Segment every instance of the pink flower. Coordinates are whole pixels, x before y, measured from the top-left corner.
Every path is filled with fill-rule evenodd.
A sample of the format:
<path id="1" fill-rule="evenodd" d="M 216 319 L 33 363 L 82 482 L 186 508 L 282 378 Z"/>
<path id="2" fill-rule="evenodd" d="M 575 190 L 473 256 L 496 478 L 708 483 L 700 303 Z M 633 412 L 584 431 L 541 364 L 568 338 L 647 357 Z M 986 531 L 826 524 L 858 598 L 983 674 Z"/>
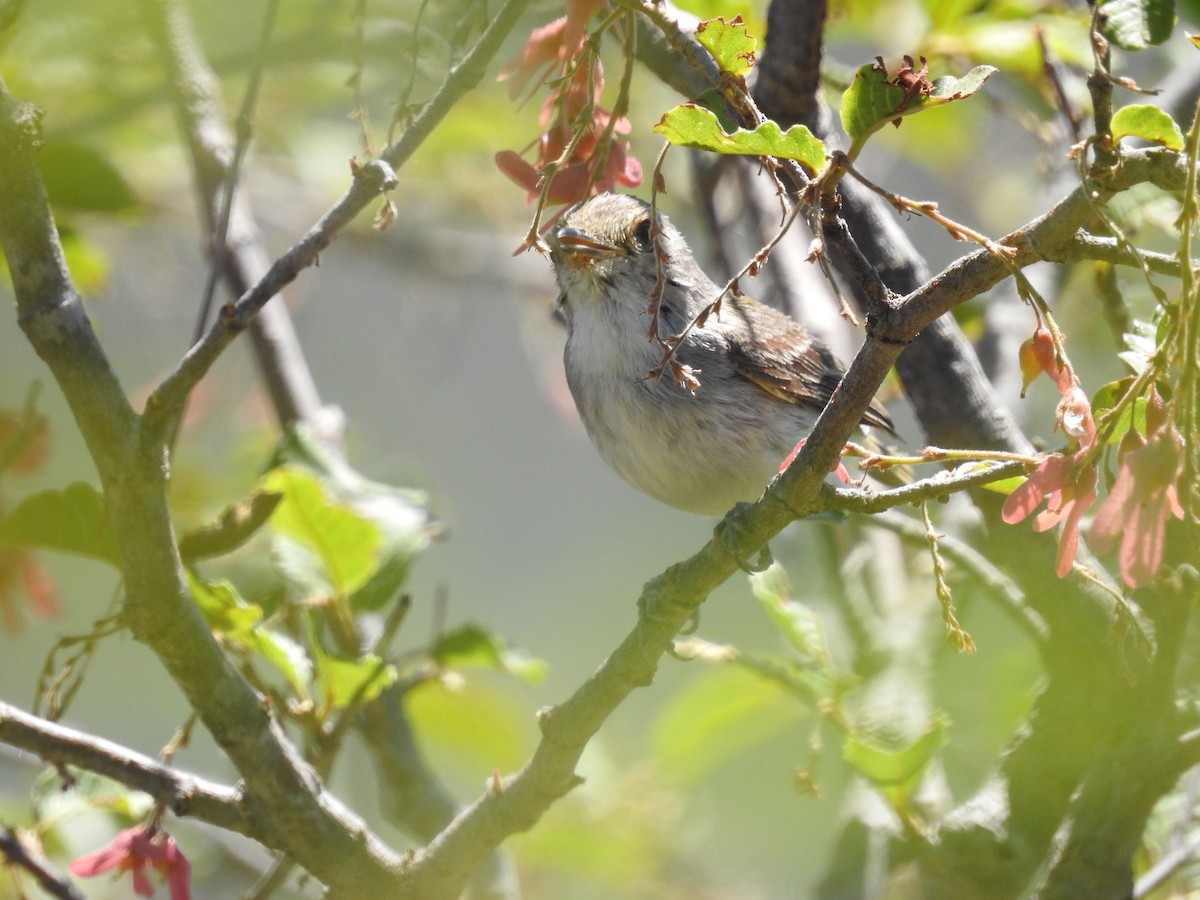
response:
<path id="1" fill-rule="evenodd" d="M 1147 440 L 1132 430 L 1123 441 L 1119 471 L 1109 495 L 1099 508 L 1089 535 L 1089 542 L 1096 554 L 1107 554 L 1119 544 L 1118 561 L 1123 580 L 1131 588 L 1143 587 L 1151 581 L 1162 563 L 1168 517 L 1184 518 L 1175 485 L 1183 465 L 1183 443 L 1177 432 L 1170 426 L 1157 431 Z"/>
<path id="2" fill-rule="evenodd" d="M 1078 459 L 1085 451 L 1071 456 L 1053 454 L 1045 458 L 1024 483 L 1015 489 L 1008 497 L 1002 509 L 1002 519 L 1008 524 L 1015 524 L 1025 519 L 1047 499 L 1047 508 L 1035 517 L 1033 526 L 1036 531 L 1045 531 L 1063 521 L 1055 572 L 1061 579 L 1071 570 L 1078 544 L 1078 527 L 1083 515 L 1096 499 L 1098 483 L 1097 469 L 1094 462 L 1079 466 Z"/>
<path id="3" fill-rule="evenodd" d="M 163 877 L 169 888 L 171 900 L 190 900 L 189 883 L 190 865 L 171 836 L 148 825 L 142 825 L 122 831 L 106 848 L 81 857 L 70 864 L 69 869 L 73 874 L 82 877 L 92 877 L 114 870 L 118 873 L 129 871 L 132 875 L 134 891 L 138 896 L 150 897 L 154 895 L 154 888 L 146 872 L 146 868 L 153 868 Z"/>

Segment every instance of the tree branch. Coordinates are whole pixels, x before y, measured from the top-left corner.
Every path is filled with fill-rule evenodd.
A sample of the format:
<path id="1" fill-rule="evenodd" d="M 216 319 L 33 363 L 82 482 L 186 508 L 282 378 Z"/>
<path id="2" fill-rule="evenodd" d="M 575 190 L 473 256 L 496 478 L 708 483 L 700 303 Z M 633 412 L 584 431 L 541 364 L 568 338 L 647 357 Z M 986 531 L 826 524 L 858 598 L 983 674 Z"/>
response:
<path id="1" fill-rule="evenodd" d="M 24 845 L 17 833 L 9 827 L 2 827 L 0 831 L 0 855 L 8 866 L 14 866 L 29 872 L 36 880 L 41 888 L 46 894 L 59 900 L 85 900 L 84 896 L 69 881 L 53 872 L 45 859 Z"/>
<path id="2" fill-rule="evenodd" d="M 363 893 L 390 891 L 401 859 L 379 842 L 358 819 L 329 794 L 295 750 L 261 698 L 237 672 L 211 634 L 185 585 L 166 502 L 165 446 L 162 433 L 149 437 L 131 409 L 90 325 L 69 278 L 38 171 L 38 116 L 29 105 L 16 102 L 0 81 L 0 239 L 11 270 L 22 329 L 61 387 L 100 474 L 126 588 L 123 616 L 134 637 L 151 648 L 245 780 L 255 838 L 302 861 L 315 876 L 331 886 Z"/>
<path id="3" fill-rule="evenodd" d="M 235 297 L 243 295 L 268 272 L 270 260 L 245 192 L 229 184 L 230 170 L 236 159 L 233 136 L 225 117 L 217 79 L 196 40 L 186 7 L 177 0 L 143 0 L 146 18 L 163 57 L 179 123 L 190 151 L 197 193 L 207 235 L 223 240 L 223 247 L 209 246 L 209 253 L 220 261 L 221 273 Z M 285 426 L 298 421 L 306 422 L 318 436 L 340 438 L 341 412 L 323 404 L 282 296 L 277 302 L 267 303 L 249 325 L 255 355 L 279 422 Z M 224 212 L 226 220 L 224 235 L 216 236 Z"/>
<path id="4" fill-rule="evenodd" d="M 0 741 L 27 751 L 51 763 L 72 765 L 101 775 L 149 795 L 176 815 L 190 817 L 251 837 L 255 837 L 247 811 L 244 807 L 245 797 L 240 791 L 180 771 L 118 744 L 28 714 L 6 703 L 0 702 Z"/>

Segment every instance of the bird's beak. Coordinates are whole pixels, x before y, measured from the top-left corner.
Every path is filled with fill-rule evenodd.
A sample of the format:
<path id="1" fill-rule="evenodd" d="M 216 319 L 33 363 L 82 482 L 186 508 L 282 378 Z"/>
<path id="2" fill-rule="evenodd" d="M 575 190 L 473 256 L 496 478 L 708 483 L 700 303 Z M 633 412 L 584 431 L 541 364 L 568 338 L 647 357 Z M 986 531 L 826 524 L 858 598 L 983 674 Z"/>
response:
<path id="1" fill-rule="evenodd" d="M 625 252 L 622 247 L 598 240 L 582 230 L 568 226 L 563 226 L 556 234 L 558 244 L 566 254 L 587 259 L 597 259 Z"/>

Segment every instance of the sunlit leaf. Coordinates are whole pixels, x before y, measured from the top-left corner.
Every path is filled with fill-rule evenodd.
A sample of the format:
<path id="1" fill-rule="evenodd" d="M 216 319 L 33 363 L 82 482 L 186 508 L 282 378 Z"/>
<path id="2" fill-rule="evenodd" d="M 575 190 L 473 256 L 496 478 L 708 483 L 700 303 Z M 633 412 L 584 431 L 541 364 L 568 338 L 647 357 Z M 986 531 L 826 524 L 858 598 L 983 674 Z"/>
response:
<path id="1" fill-rule="evenodd" d="M 985 490 L 1006 496 L 1010 494 L 1018 487 L 1027 480 L 1025 476 L 1013 476 L 1013 477 L 1002 479 L 982 485 L 981 487 Z"/>
<path id="2" fill-rule="evenodd" d="M 892 78 L 877 63 L 860 66 L 851 84 L 843 94 L 840 112 L 843 126 L 852 143 L 848 153 L 852 159 L 857 156 L 868 137 L 886 125 L 906 116 L 968 98 L 980 90 L 996 69 L 991 66 L 977 66 L 961 78 L 945 76 L 925 82 L 924 89 L 907 91 L 893 82 Z"/>
<path id="3" fill-rule="evenodd" d="M 73 282 L 83 295 L 88 296 L 98 294 L 108 286 L 112 267 L 112 260 L 108 252 L 86 234 L 65 224 L 60 227 L 60 235 L 64 258 Z"/>
<path id="4" fill-rule="evenodd" d="M 259 606 L 246 603 L 240 596 L 234 586 L 228 581 L 207 582 L 189 572 L 186 578 L 192 595 L 210 627 L 215 633 L 234 636 L 250 631 L 262 620 L 263 610 Z"/>
<path id="5" fill-rule="evenodd" d="M 1161 44 L 1170 37 L 1175 21 L 1174 0 L 1105 0 L 1099 4 L 1098 10 L 1101 32 L 1115 45 L 1127 50 L 1141 50 L 1153 45 Z"/>
<path id="6" fill-rule="evenodd" d="M 415 730 L 421 735 L 422 745 L 429 748 L 432 756 L 473 781 L 493 771 L 510 772 L 522 766 L 532 748 L 533 729 L 527 727 L 532 720 L 529 709 L 517 701 L 511 691 L 498 688 L 477 673 L 425 682 L 406 692 L 404 704 Z"/>
<path id="7" fill-rule="evenodd" d="M 393 599 L 407 578 L 412 561 L 440 531 L 440 526 L 427 509 L 424 496 L 417 492 L 393 487 L 366 479 L 339 457 L 328 452 L 319 440 L 303 429 L 294 428 L 289 431 L 277 452 L 280 461 L 292 463 L 306 471 L 315 472 L 331 501 L 377 528 L 379 536 L 373 574 L 353 592 L 349 599 L 353 610 L 379 610 Z M 293 552 L 291 562 L 300 563 Z"/>
<path id="8" fill-rule="evenodd" d="M 1184 146 L 1184 138 L 1179 127 L 1168 113 L 1153 105 L 1132 104 L 1121 108 L 1113 115 L 1111 126 L 1114 139 L 1119 140 L 1125 137 L 1133 137 L 1160 144 L 1171 150 L 1182 150 Z"/>
<path id="9" fill-rule="evenodd" d="M 825 161 L 824 144 L 803 125 L 794 125 L 785 132 L 773 121 L 765 122 L 752 131 L 743 129 L 728 133 L 723 130 L 716 115 L 709 109 L 689 103 L 678 106 L 664 114 L 653 129 L 673 144 L 708 150 L 726 154 L 765 155 L 797 160 L 814 172 L 821 168 Z"/>
<path id="10" fill-rule="evenodd" d="M 1115 422 L 1111 423 L 1111 430 L 1108 440 L 1109 444 L 1119 444 L 1131 428 L 1144 436 L 1147 432 L 1146 416 L 1147 402 L 1146 396 L 1138 396 L 1123 408 Z M 1124 378 L 1101 386 L 1092 397 L 1091 402 L 1094 417 L 1098 419 L 1113 410 L 1132 384 L 1132 378 Z"/>
<path id="11" fill-rule="evenodd" d="M 722 17 L 700 22 L 695 29 L 696 40 L 709 51 L 721 71 L 738 76 L 744 76 L 753 65 L 757 39 L 750 34 L 741 16 L 736 16 L 728 22 Z"/>
<path id="12" fill-rule="evenodd" d="M 938 717 L 931 724 L 925 733 L 906 746 L 887 746 L 862 733 L 850 733 L 843 743 L 843 758 L 861 775 L 885 793 L 894 805 L 901 808 L 915 790 L 929 765 L 947 741 L 947 726 L 944 718 Z"/>
<path id="13" fill-rule="evenodd" d="M 12 545 L 39 547 L 92 558 L 115 564 L 119 561 L 116 545 L 102 495 L 88 483 L 76 482 L 61 490 L 47 490 L 27 497 L 0 522 L 0 541 Z"/>
<path id="14" fill-rule="evenodd" d="M 309 682 L 312 672 L 312 664 L 303 648 L 293 640 L 263 626 L 263 611 L 260 606 L 248 603 L 241 597 L 235 586 L 226 581 L 208 582 L 187 571 L 187 580 L 191 593 L 212 631 L 223 639 L 227 646 L 238 648 L 261 658 L 281 673 L 297 696 L 307 699 Z"/>
<path id="15" fill-rule="evenodd" d="M 312 662 L 302 645 L 285 635 L 265 627 L 259 627 L 239 637 L 246 649 L 261 656 L 264 660 L 280 672 L 298 697 L 306 700 L 309 695 L 308 688 L 312 675 Z"/>
<path id="16" fill-rule="evenodd" d="M 288 465 L 272 470 L 261 482 L 262 489 L 283 496 L 271 520 L 272 528 L 314 553 L 320 560 L 331 585 L 342 596 L 346 596 L 364 585 L 378 571 L 378 554 L 382 539 L 379 527 L 348 504 L 336 501 L 329 495 L 315 474 L 301 467 Z"/>
<path id="17" fill-rule="evenodd" d="M 316 657 L 317 682 L 323 706 L 326 710 L 344 708 L 353 702 L 369 703 L 396 680 L 397 674 L 393 666 L 384 663 L 375 655 L 369 654 L 353 660 L 346 660 L 322 654 Z"/>

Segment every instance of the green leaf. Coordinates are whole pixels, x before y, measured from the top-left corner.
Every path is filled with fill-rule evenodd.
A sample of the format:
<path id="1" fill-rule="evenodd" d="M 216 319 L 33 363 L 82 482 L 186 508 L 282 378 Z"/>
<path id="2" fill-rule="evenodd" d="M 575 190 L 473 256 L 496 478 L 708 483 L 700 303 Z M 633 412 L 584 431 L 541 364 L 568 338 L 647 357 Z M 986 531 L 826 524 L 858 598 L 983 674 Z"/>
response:
<path id="1" fill-rule="evenodd" d="M 739 15 L 728 21 L 721 17 L 700 22 L 695 29 L 696 40 L 709 51 L 721 71 L 736 76 L 744 76 L 753 65 L 757 39 L 749 34 L 743 18 Z"/>
<path id="2" fill-rule="evenodd" d="M 179 538 L 179 548 L 181 556 L 188 561 L 223 555 L 231 552 L 245 542 L 264 525 L 282 499 L 282 495 L 255 489 L 248 498 L 224 508 L 214 523 L 190 531 Z"/>
<path id="3" fill-rule="evenodd" d="M 1102 34 L 1118 47 L 1128 50 L 1141 50 L 1153 45 L 1161 44 L 1170 37 L 1175 21 L 1174 0 L 1106 0 L 1100 3 L 1098 10 Z"/>
<path id="4" fill-rule="evenodd" d="M 776 682 L 765 679 L 737 666 L 721 666 L 695 677 L 673 697 L 657 718 L 651 733 L 651 747 L 660 769 L 685 786 L 711 775 L 717 768 L 751 748 L 793 727 L 810 713 Z"/>
<path id="5" fill-rule="evenodd" d="M 1146 417 L 1147 397 L 1139 396 L 1123 408 L 1118 418 L 1112 425 L 1108 440 L 1108 444 L 1118 444 L 1132 428 L 1143 435 L 1147 432 Z M 1111 412 L 1130 387 L 1134 379 L 1128 377 L 1103 385 L 1094 394 L 1091 401 L 1093 415 L 1097 420 Z"/>
<path id="6" fill-rule="evenodd" d="M 60 228 L 61 247 L 73 282 L 84 296 L 96 295 L 108 287 L 113 262 L 106 250 L 88 236 L 72 228 L 65 222 Z"/>
<path id="7" fill-rule="evenodd" d="M 1151 105 L 1132 104 L 1123 107 L 1114 114 L 1111 123 L 1112 133 L 1115 140 L 1119 140 L 1125 137 L 1134 137 L 1160 144 L 1171 150 L 1182 150 L 1184 146 L 1184 139 L 1180 128 L 1170 115 L 1158 107 Z"/>
<path id="8" fill-rule="evenodd" d="M 509 649 L 502 638 L 473 624 L 466 624 L 441 636 L 432 649 L 431 655 L 438 664 L 445 667 L 478 666 L 502 670 L 521 678 L 529 683 L 541 682 L 546 670 L 546 663 Z"/>
<path id="9" fill-rule="evenodd" d="M 803 125 L 794 125 L 785 132 L 773 121 L 765 122 L 752 131 L 741 129 L 728 133 L 723 130 L 716 115 L 709 109 L 689 103 L 678 106 L 665 114 L 653 128 L 673 144 L 729 154 L 769 156 L 798 160 L 814 173 L 825 164 L 824 144 Z"/>
<path id="10" fill-rule="evenodd" d="M 943 717 L 937 716 L 925 733 L 906 746 L 894 747 L 886 746 L 862 734 L 848 734 L 843 745 L 843 759 L 861 775 L 885 793 L 896 808 L 902 808 L 915 790 L 928 767 L 941 747 L 947 743 L 947 724 Z"/>
<path id="11" fill-rule="evenodd" d="M 290 638 L 262 626 L 264 612 L 260 606 L 247 603 L 232 584 L 226 581 L 206 582 L 188 569 L 186 576 L 191 593 L 212 631 L 221 637 L 227 644 L 260 657 L 280 672 L 296 694 L 303 699 L 308 699 L 308 683 L 312 673 L 312 664 L 302 647 Z"/>
<path id="12" fill-rule="evenodd" d="M 721 130 L 727 133 L 731 133 L 737 130 L 740 126 L 730 113 L 729 108 L 724 96 L 714 88 L 700 93 L 692 102 L 697 106 L 707 109 L 715 115 Z"/>
<path id="13" fill-rule="evenodd" d="M 1157 329 L 1155 324 L 1141 320 L 1134 320 L 1132 324 L 1132 330 L 1125 333 L 1122 337 L 1126 348 L 1118 353 L 1118 357 L 1136 374 L 1141 374 L 1149 366 L 1156 351 L 1158 338 L 1156 333 Z"/>
<path id="14" fill-rule="evenodd" d="M 985 484 L 980 486 L 985 490 L 1006 496 L 1010 494 L 1018 487 L 1027 480 L 1027 476 L 1015 476 L 1003 479 Z"/>
<path id="15" fill-rule="evenodd" d="M 89 212 L 113 213 L 127 210 L 137 206 L 137 198 L 129 184 L 110 160 L 95 148 L 74 142 L 49 140 L 40 148 L 39 163 L 49 199 L 55 208 Z"/>
<path id="16" fill-rule="evenodd" d="M 345 660 L 320 653 L 316 658 L 317 682 L 324 710 L 341 709 L 356 701 L 361 704 L 369 703 L 396 680 L 397 674 L 394 666 L 383 664 L 379 657 L 370 653 L 354 660 Z"/>
<path id="17" fill-rule="evenodd" d="M 257 654 L 281 673 L 297 696 L 303 699 L 309 699 L 308 685 L 312 677 L 312 662 L 302 645 L 285 635 L 260 626 L 241 638 L 246 649 Z"/>
<path id="18" fill-rule="evenodd" d="M 996 69 L 991 66 L 977 66 L 961 78 L 944 76 L 925 83 L 926 92 L 907 92 L 891 80 L 878 64 L 868 64 L 858 68 L 852 82 L 843 95 L 840 113 L 843 126 L 852 143 L 848 154 L 852 160 L 856 158 L 868 138 L 888 123 L 930 109 L 968 98 L 980 90 Z"/>
<path id="19" fill-rule="evenodd" d="M 447 766 L 473 785 L 493 771 L 508 772 L 517 769 L 525 762 L 536 738 L 529 709 L 513 696 L 511 680 L 503 688 L 487 681 L 485 673 L 475 670 L 467 675 L 455 673 L 447 677 L 423 682 L 404 694 L 404 706 L 424 749 L 442 766 Z"/>
<path id="20" fill-rule="evenodd" d="M 263 618 L 263 608 L 245 602 L 231 583 L 227 581 L 207 582 L 188 571 L 186 577 L 191 593 L 212 631 L 231 637 L 250 632 Z"/>
<path id="21" fill-rule="evenodd" d="M 288 465 L 273 470 L 266 475 L 260 485 L 261 489 L 284 496 L 271 519 L 273 529 L 312 552 L 321 561 L 330 584 L 340 596 L 347 596 L 364 585 L 379 569 L 379 553 L 382 537 L 379 527 L 348 504 L 339 502 L 331 498 L 316 475 L 298 466 Z"/>
<path id="22" fill-rule="evenodd" d="M 844 130 L 851 141 L 857 143 L 896 117 L 896 110 L 902 108 L 905 98 L 904 89 L 888 82 L 886 73 L 875 64 L 865 64 L 857 69 L 850 85 L 843 94 L 840 109 L 840 118 Z"/>
<path id="23" fill-rule="evenodd" d="M 117 565 L 119 560 L 116 545 L 102 495 L 88 483 L 76 482 L 61 490 L 48 490 L 28 496 L 6 517 L 0 521 L 0 543 L 40 547 L 97 559 Z"/>
<path id="24" fill-rule="evenodd" d="M 329 496 L 377 527 L 381 535 L 375 573 L 349 597 L 352 610 L 378 610 L 392 600 L 406 579 L 412 561 L 439 533 L 440 527 L 426 507 L 424 496 L 414 491 L 400 489 L 366 479 L 351 467 L 340 457 L 327 451 L 321 441 L 302 428 L 293 428 L 286 435 L 277 452 L 277 459 L 316 473 Z M 291 563 L 300 564 L 298 554 L 290 553 Z"/>

